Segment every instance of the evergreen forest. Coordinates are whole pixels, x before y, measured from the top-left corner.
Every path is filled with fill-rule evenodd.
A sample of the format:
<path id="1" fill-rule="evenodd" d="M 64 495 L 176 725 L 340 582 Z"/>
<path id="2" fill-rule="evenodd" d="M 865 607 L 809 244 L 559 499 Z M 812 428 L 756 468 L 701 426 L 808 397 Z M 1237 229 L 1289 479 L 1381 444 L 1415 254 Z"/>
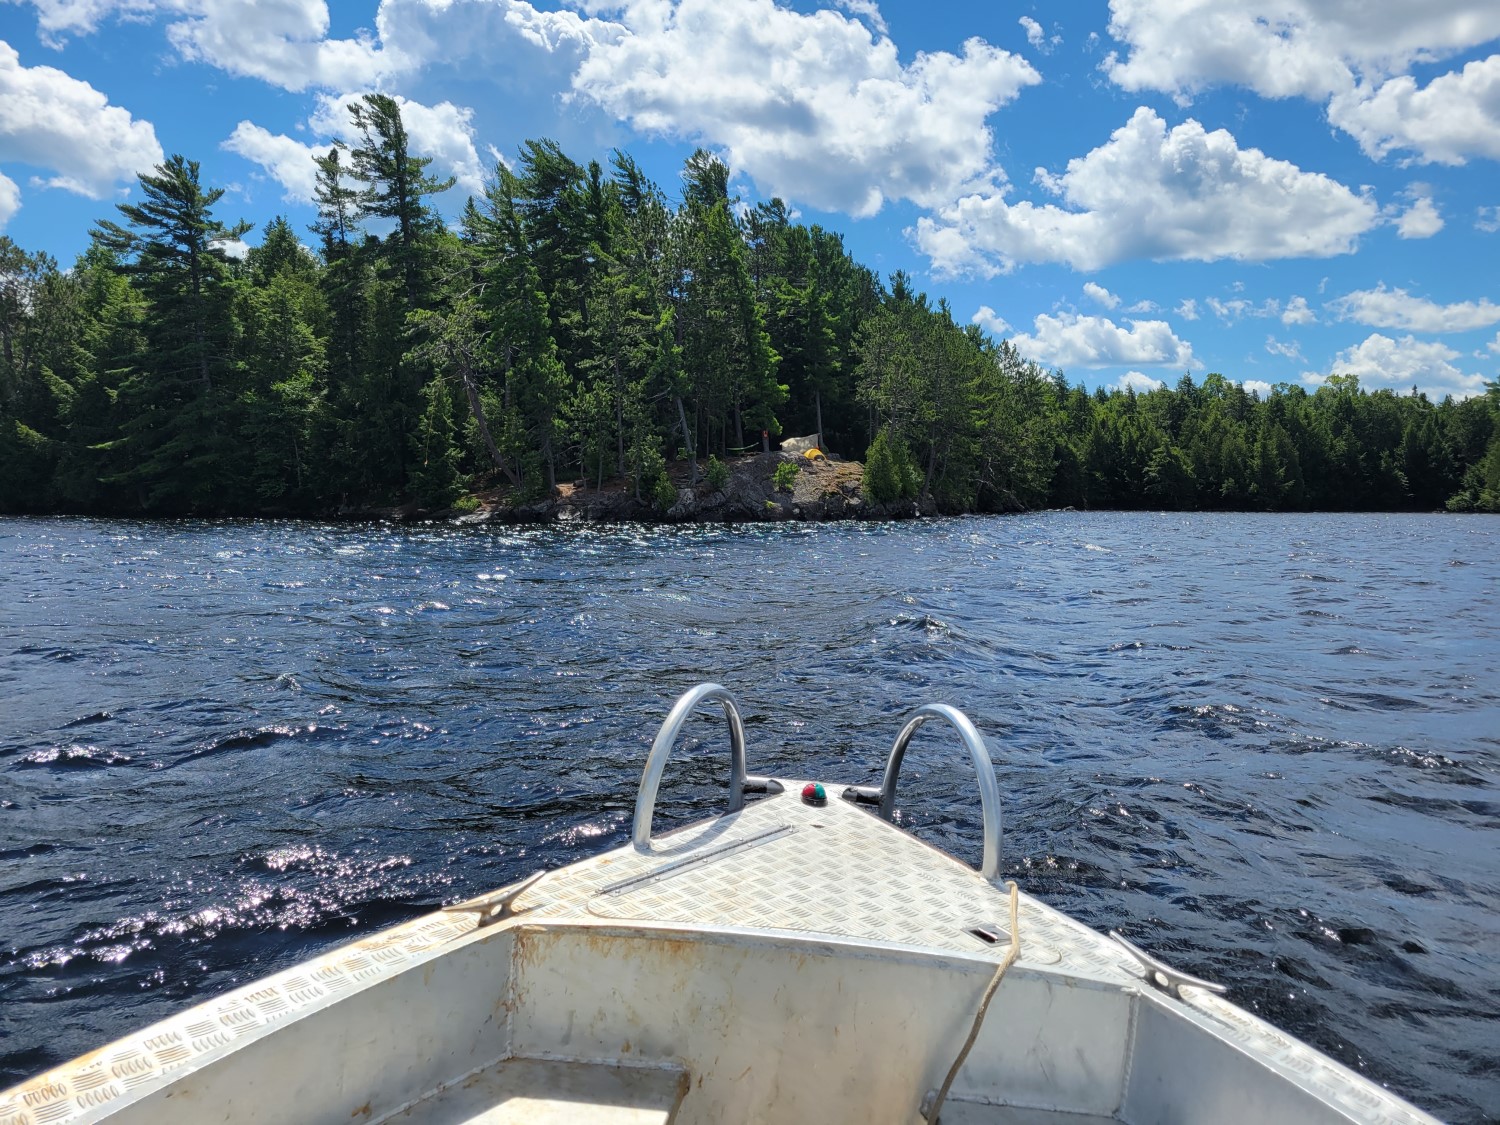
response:
<path id="1" fill-rule="evenodd" d="M 69 269 L 0 235 L 0 511 L 129 515 L 333 515 L 403 505 L 430 512 L 463 507 L 473 489 L 502 489 L 515 503 L 551 495 L 562 481 L 624 481 L 645 504 L 670 505 L 669 462 L 695 483 L 711 460 L 762 449 L 762 435 L 823 433 L 825 449 L 865 462 L 864 491 L 877 503 L 909 499 L 935 511 L 1009 511 L 1044 507 L 1269 510 L 1500 510 L 1500 385 L 1464 402 L 1361 388 L 1353 376 L 1334 376 L 1315 391 L 1284 383 L 1262 398 L 1217 373 L 1146 393 L 1084 390 L 931 302 L 900 272 L 887 280 L 852 259 L 837 233 L 795 222 L 778 199 L 747 209 L 731 196 L 727 166 L 703 150 L 687 159 L 674 201 L 622 152 L 606 167 L 575 162 L 550 140 L 529 141 L 449 227 L 430 201 L 451 186 L 412 150 L 395 101 L 370 94 L 350 109 L 357 140 L 317 159 L 317 223 L 306 233 L 275 219 L 242 258 L 228 253 L 249 231 L 215 214 L 223 191 L 200 183 L 198 164 L 176 155 L 140 178 L 139 197 L 96 225 L 88 248 Z"/>

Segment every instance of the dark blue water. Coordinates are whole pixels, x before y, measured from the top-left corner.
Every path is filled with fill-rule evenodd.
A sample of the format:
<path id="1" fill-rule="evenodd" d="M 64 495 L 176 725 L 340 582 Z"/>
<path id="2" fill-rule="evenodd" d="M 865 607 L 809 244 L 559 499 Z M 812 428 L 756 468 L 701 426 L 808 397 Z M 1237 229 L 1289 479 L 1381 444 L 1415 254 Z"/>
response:
<path id="1" fill-rule="evenodd" d="M 1044 900 L 1231 987 L 1231 997 L 1439 1115 L 1469 1121 L 1500 1113 L 1500 788 L 1500 520 L 1486 517 L 1050 514 L 877 526 L 566 530 L 400 529 L 273 523 L 121 523 L 79 520 L 0 520 L 0 1086 L 358 934 L 625 840 L 643 755 L 672 697 L 707 677 L 731 686 L 747 711 L 751 770 L 852 781 L 874 780 L 904 710 L 928 698 L 956 702 L 989 734 L 1007 802 L 1006 870 Z M 902 772 L 904 820 L 932 842 L 978 860 L 978 800 L 960 747 L 924 730 Z M 667 770 L 659 820 L 699 818 L 718 807 L 727 770 L 721 727 L 704 716 Z"/>

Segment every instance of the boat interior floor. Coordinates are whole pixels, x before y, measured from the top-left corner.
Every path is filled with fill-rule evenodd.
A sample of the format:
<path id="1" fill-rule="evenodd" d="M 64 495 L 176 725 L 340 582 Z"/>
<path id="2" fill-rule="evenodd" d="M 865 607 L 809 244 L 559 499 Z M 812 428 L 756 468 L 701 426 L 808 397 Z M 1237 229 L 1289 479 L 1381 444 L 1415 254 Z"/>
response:
<path id="1" fill-rule="evenodd" d="M 511 1058 L 481 1070 L 374 1124 L 379 1125 L 671 1125 L 678 1120 L 678 1110 L 691 1084 L 688 1072 L 677 1066 L 630 1066 L 544 1059 Z M 939 1125 L 1118 1125 L 1120 1118 L 952 1099 L 945 1105 Z"/>
<path id="2" fill-rule="evenodd" d="M 382 1120 L 381 1125 L 669 1125 L 687 1090 L 687 1072 L 679 1067 L 624 1066 L 568 1061 L 512 1058 L 481 1070 Z"/>

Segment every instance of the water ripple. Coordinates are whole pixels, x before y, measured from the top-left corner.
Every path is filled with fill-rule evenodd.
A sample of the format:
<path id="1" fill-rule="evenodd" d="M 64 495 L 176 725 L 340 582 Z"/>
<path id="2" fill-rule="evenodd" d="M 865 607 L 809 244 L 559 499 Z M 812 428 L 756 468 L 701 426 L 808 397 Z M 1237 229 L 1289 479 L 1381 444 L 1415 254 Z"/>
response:
<path id="1" fill-rule="evenodd" d="M 959 704 L 989 736 L 1006 801 L 1005 869 L 1030 891 L 1099 928 L 1117 928 L 1188 970 L 1229 984 L 1232 998 L 1448 1119 L 1483 1120 L 1500 1102 L 1493 1052 L 1500 998 L 1493 937 L 1500 928 L 1500 686 L 1493 673 L 1500 642 L 1500 522 L 1484 518 L 1061 513 L 892 525 L 465 529 L 246 522 L 121 523 L 78 519 L 0 521 L 6 613 L 0 626 L 0 676 L 8 717 L 0 752 L 0 1085 L 340 941 L 626 840 L 641 762 L 670 699 L 701 679 L 719 679 L 742 699 L 755 771 L 871 783 L 909 706 L 930 698 Z M 977 863 L 980 813 L 969 765 L 945 732 L 925 727 L 913 742 L 902 777 L 902 824 Z M 663 779 L 657 817 L 663 828 L 721 808 L 727 758 L 722 717 L 693 717 Z"/>

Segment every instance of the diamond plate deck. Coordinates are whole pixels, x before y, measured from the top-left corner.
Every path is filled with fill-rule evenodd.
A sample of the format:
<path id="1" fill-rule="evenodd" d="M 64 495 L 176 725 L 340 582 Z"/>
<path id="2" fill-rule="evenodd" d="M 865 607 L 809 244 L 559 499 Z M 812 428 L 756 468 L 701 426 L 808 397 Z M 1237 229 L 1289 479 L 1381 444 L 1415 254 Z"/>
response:
<path id="1" fill-rule="evenodd" d="M 703 860 L 664 871 L 659 878 L 613 876 L 610 884 L 596 885 L 583 906 L 596 917 L 656 924 L 684 924 L 760 932 L 779 931 L 930 950 L 945 950 L 999 959 L 1008 940 L 1008 897 L 952 857 L 919 843 L 845 801 L 833 801 L 822 807 L 808 806 L 792 795 L 802 783 L 792 782 L 783 797 L 753 804 L 726 820 L 723 840 L 702 845 Z M 1022 962 L 1057 965 L 1066 947 L 1072 967 L 1084 975 L 1124 981 L 1130 977 L 1115 948 L 1086 930 L 1077 935 L 1060 931 L 1028 899 L 1023 920 Z M 982 923 L 1002 941 L 992 946 L 967 931 Z M 654 859 L 642 856 L 636 861 L 650 870 Z M 669 837 L 662 846 L 676 851 L 675 841 Z"/>

